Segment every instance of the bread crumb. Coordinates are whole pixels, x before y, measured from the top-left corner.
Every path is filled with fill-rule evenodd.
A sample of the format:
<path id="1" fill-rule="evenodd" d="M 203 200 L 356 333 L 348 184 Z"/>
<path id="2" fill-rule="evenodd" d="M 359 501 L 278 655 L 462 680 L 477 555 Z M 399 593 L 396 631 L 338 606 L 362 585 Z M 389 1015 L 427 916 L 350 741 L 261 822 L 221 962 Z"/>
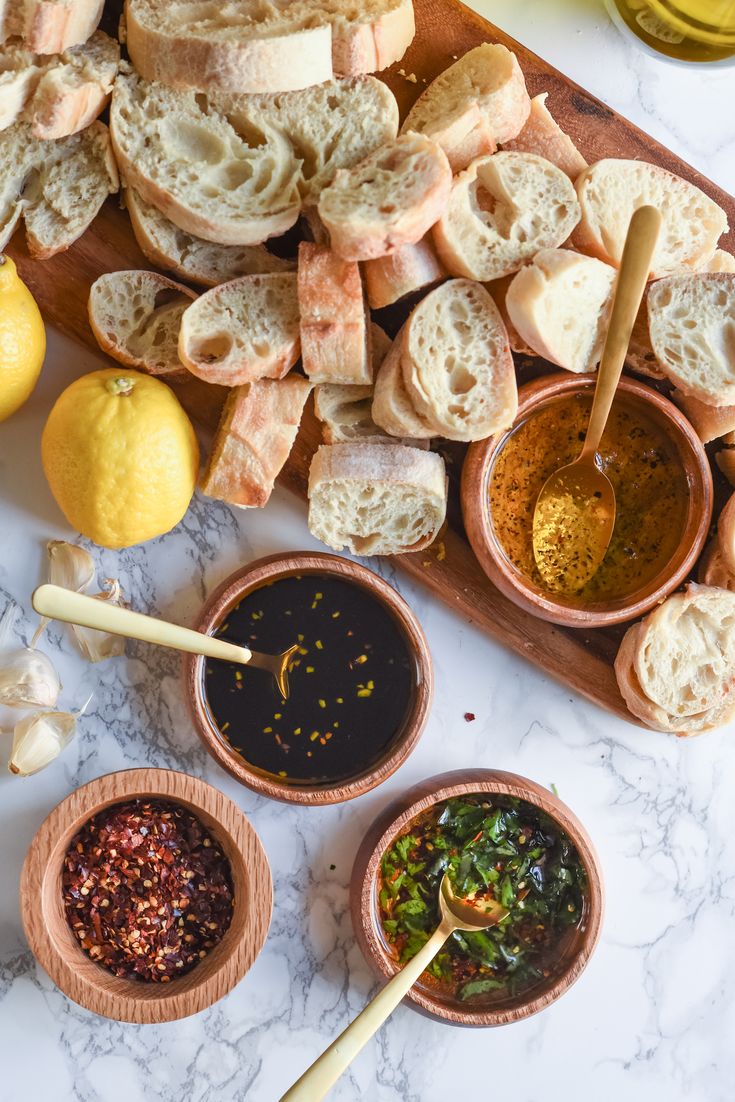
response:
<path id="1" fill-rule="evenodd" d="M 405 70 L 402 68 L 398 70 L 398 74 L 404 77 L 406 76 Z"/>
<path id="2" fill-rule="evenodd" d="M 412 73 L 406 76 L 407 81 L 414 83 L 417 83 L 417 79 L 416 74 Z"/>

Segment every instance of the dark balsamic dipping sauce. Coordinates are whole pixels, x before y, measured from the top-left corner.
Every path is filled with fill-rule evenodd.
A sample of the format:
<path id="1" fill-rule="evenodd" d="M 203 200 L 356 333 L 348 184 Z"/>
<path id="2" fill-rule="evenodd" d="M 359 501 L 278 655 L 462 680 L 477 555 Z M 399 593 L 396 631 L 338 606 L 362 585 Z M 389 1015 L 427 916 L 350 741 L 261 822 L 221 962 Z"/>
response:
<path id="1" fill-rule="evenodd" d="M 273 655 L 298 642 L 300 649 L 290 670 L 290 696 L 285 702 L 269 674 L 237 664 L 207 660 L 204 675 L 204 696 L 211 717 L 226 742 L 251 766 L 286 782 L 330 785 L 355 778 L 382 760 L 404 728 L 417 686 L 417 666 L 405 633 L 394 614 L 362 585 L 328 574 L 306 573 L 284 577 L 250 591 L 229 613 L 216 634 L 234 643 Z"/>

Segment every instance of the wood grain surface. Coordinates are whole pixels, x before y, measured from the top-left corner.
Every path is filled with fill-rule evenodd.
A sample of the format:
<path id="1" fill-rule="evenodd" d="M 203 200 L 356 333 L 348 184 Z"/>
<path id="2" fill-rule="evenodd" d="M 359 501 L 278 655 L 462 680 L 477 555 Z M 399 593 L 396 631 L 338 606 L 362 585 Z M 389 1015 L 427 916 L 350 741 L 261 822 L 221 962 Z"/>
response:
<path id="1" fill-rule="evenodd" d="M 427 552 L 397 557 L 395 563 L 457 612 L 492 637 L 582 695 L 635 724 L 616 685 L 612 664 L 622 629 L 589 630 L 562 628 L 542 621 L 515 606 L 488 581 L 465 538 L 456 494 L 463 450 L 452 446 L 449 452 L 453 498 L 450 510 L 450 525 L 442 540 Z M 400 64 L 383 74 L 404 114 L 425 85 L 459 56 L 484 41 L 500 41 L 517 53 L 531 94 L 549 92 L 548 105 L 590 162 L 606 156 L 646 159 L 693 181 L 725 209 L 731 226 L 735 227 L 735 200 L 673 154 L 514 40 L 455 0 L 415 0 L 417 36 Z M 132 236 L 127 216 L 113 197 L 81 240 L 67 252 L 43 263 L 29 259 L 21 229 L 8 250 L 40 305 L 46 320 L 70 337 L 96 348 L 87 318 L 86 305 L 90 284 L 103 272 L 149 266 Z M 309 410 L 290 459 L 279 481 L 304 498 L 310 459 L 319 441 L 319 428 Z M 194 381 L 177 389 L 185 405 L 197 419 L 212 428 L 222 405 L 223 390 Z M 394 335 L 406 313 L 406 306 L 378 312 L 377 319 Z M 721 241 L 724 247 L 735 252 L 735 230 Z"/>
<path id="2" fill-rule="evenodd" d="M 21 915 L 27 940 L 40 965 L 67 996 L 93 1013 L 120 1021 L 146 1024 L 171 1021 L 195 1014 L 222 998 L 242 979 L 259 954 L 267 936 L 272 908 L 272 878 L 267 858 L 256 832 L 236 805 L 215 788 L 190 776 L 169 770 L 144 768 L 121 771 L 103 776 L 75 790 L 49 814 L 32 841 L 21 873 L 20 892 Z M 218 841 L 230 863 L 235 899 L 231 925 L 218 945 L 189 973 L 167 985 L 120 979 L 89 958 L 78 945 L 64 913 L 61 888 L 62 861 L 73 836 L 92 815 L 109 805 L 139 797 L 151 797 L 176 802 L 191 810 Z"/>

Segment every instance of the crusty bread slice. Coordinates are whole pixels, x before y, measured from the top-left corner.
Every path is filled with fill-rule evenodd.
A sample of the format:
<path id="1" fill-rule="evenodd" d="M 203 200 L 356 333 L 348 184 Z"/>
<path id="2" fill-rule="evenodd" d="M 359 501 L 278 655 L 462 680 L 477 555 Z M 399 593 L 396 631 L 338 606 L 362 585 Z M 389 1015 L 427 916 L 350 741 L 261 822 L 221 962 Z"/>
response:
<path id="1" fill-rule="evenodd" d="M 125 187 L 125 204 L 137 242 L 145 255 L 153 264 L 172 272 L 189 281 L 207 287 L 212 287 L 245 275 L 294 271 L 296 266 L 295 262 L 277 257 L 263 245 L 243 246 L 219 245 L 194 236 L 178 228 L 156 208 L 145 202 L 133 188 Z"/>
<path id="2" fill-rule="evenodd" d="M 277 273 L 241 277 L 207 291 L 186 309 L 182 317 L 179 338 L 179 356 L 190 372 L 207 382 L 235 386 L 261 378 L 282 378 L 298 360 L 300 347 L 298 299 L 295 273 Z"/>
<path id="3" fill-rule="evenodd" d="M 208 463 L 199 485 L 204 494 L 242 508 L 265 506 L 270 497 L 276 478 L 289 456 L 297 434 L 302 415 L 312 384 L 301 376 L 293 375 L 281 380 L 260 379 L 235 388 L 227 398 Z"/>
<path id="4" fill-rule="evenodd" d="M 304 372 L 314 383 L 371 384 L 373 375 L 370 341 L 369 319 L 358 263 L 343 260 L 328 247 L 302 241 L 299 247 L 298 280 L 298 305 L 300 316 L 301 355 Z"/>
<path id="5" fill-rule="evenodd" d="M 580 212 L 574 189 L 568 177 L 550 162 L 534 154 L 502 152 L 476 161 L 455 179 L 447 208 L 433 229 L 434 241 L 441 260 L 452 274 L 486 282 L 501 278 L 518 270 L 541 249 L 558 247 L 566 241 L 579 219 Z"/>
<path id="6" fill-rule="evenodd" d="M 398 438 L 425 439 L 429 440 L 441 434 L 439 428 L 417 412 L 405 385 L 402 364 L 402 357 L 406 329 L 405 324 L 396 337 L 381 366 L 374 385 L 372 415 L 374 422 L 388 434 Z"/>
<path id="7" fill-rule="evenodd" d="M 36 54 L 56 54 L 87 41 L 98 26 L 105 0 L 0 0 L 0 44 L 12 37 L 20 37 L 27 49 Z"/>
<path id="8" fill-rule="evenodd" d="M 330 80 L 334 74 L 357 75 L 384 69 L 402 56 L 415 34 L 412 0 L 363 0 L 359 4 L 346 0 L 293 0 L 289 3 L 261 4 L 248 0 L 241 4 L 223 4 L 215 0 L 127 0 L 126 11 L 128 48 L 134 65 L 143 76 L 179 88 L 217 89 L 237 93 L 276 92 L 301 89 Z"/>
<path id="9" fill-rule="evenodd" d="M 648 329 L 648 318 L 646 297 L 644 296 L 636 316 L 627 352 L 625 365 L 627 369 L 648 377 L 661 380 L 665 377 L 661 371 L 651 345 L 650 336 Z"/>
<path id="10" fill-rule="evenodd" d="M 735 494 L 732 494 L 722 509 L 717 522 L 717 542 L 724 562 L 729 570 L 735 573 Z"/>
<path id="11" fill-rule="evenodd" d="M 416 243 L 402 246 L 389 255 L 366 261 L 363 268 L 370 307 L 377 309 L 390 305 L 407 296 L 442 280 L 447 274 L 437 256 L 430 237 L 426 236 Z"/>
<path id="12" fill-rule="evenodd" d="M 178 356 L 178 342 L 181 319 L 184 311 L 197 296 L 190 289 L 157 273 L 133 270 L 103 274 L 92 284 L 88 305 L 90 325 L 100 348 L 119 362 L 156 376 L 186 377 L 187 373 Z"/>
<path id="13" fill-rule="evenodd" d="M 735 440 L 732 434 L 728 434 L 724 442 L 728 445 L 716 453 L 715 459 L 718 467 L 730 484 L 735 487 L 735 448 L 730 445 L 735 444 Z"/>
<path id="14" fill-rule="evenodd" d="M 668 277 L 657 282 L 649 289 L 647 300 L 649 332 L 654 353 L 662 371 L 684 394 L 714 406 L 735 405 L 735 273 L 700 273 Z"/>
<path id="15" fill-rule="evenodd" d="M 391 339 L 385 331 L 376 323 L 371 320 L 370 327 L 370 340 L 372 352 L 373 374 L 373 378 L 384 361 L 393 343 Z"/>
<path id="16" fill-rule="evenodd" d="M 654 254 L 651 279 L 702 268 L 711 261 L 719 238 L 728 228 L 726 214 L 718 205 L 693 184 L 657 166 L 641 161 L 618 159 L 605 159 L 594 163 L 575 181 L 581 208 L 581 220 L 572 239 L 577 248 L 619 267 L 630 218 L 637 207 L 647 204 L 657 207 L 663 215 L 663 228 Z"/>
<path id="17" fill-rule="evenodd" d="M 369 155 L 351 169 L 339 171 L 331 184 L 321 192 L 318 207 L 320 218 L 329 232 L 332 249 L 347 260 L 366 260 L 387 255 L 404 245 L 418 242 L 436 221 L 446 206 L 451 187 L 452 173 L 445 154 L 436 143 L 421 135 L 408 132 Z"/>
<path id="18" fill-rule="evenodd" d="M 350 386 L 335 384 L 322 384 L 315 387 L 314 408 L 315 415 L 322 423 L 322 439 L 325 444 L 356 442 L 383 444 L 402 444 L 423 449 L 429 448 L 429 441 L 407 438 L 397 438 L 386 433 L 373 421 L 372 414 L 373 386 Z"/>
<path id="19" fill-rule="evenodd" d="M 702 585 L 735 591 L 735 574 L 726 563 L 717 536 L 708 545 L 699 562 L 697 576 L 698 582 Z"/>
<path id="20" fill-rule="evenodd" d="M 573 142 L 552 116 L 546 104 L 548 93 L 542 93 L 531 100 L 529 116 L 523 128 L 515 137 L 503 143 L 503 150 L 538 154 L 557 166 L 574 182 L 589 165 Z"/>
<path id="21" fill-rule="evenodd" d="M 566 249 L 543 249 L 538 252 L 531 263 L 515 275 L 506 293 L 506 308 L 513 325 L 523 341 L 538 355 L 567 370 L 579 373 L 595 371 L 599 365 L 610 313 L 616 272 L 614 268 L 595 259 Z"/>
<path id="22" fill-rule="evenodd" d="M 98 121 L 82 132 L 53 142 L 40 141 L 32 136 L 29 125 L 16 124 L 0 134 L 0 252 L 4 249 L 19 221 L 23 216 L 29 252 L 36 258 L 45 259 L 69 248 L 89 226 L 107 196 L 118 190 L 119 182 L 107 128 Z"/>
<path id="23" fill-rule="evenodd" d="M 312 460 L 309 477 L 309 504 L 308 525 L 312 534 L 335 550 L 346 549 L 357 555 L 399 554 L 423 549 L 435 539 L 446 517 L 447 483 L 443 458 L 435 453 L 399 445 L 378 445 L 367 443 L 346 443 L 320 446 Z"/>
<path id="24" fill-rule="evenodd" d="M 536 353 L 522 339 L 509 316 L 506 305 L 506 299 L 508 288 L 515 277 L 511 275 L 485 284 L 486 288 L 491 295 L 499 311 L 507 332 L 510 347 L 513 352 L 521 355 L 535 357 Z"/>
<path id="25" fill-rule="evenodd" d="M 438 428 L 442 436 L 450 440 L 467 441 L 483 439 L 511 425 L 518 410 L 518 395 L 513 361 L 504 324 L 492 297 L 483 287 L 469 280 L 455 279 L 447 282 L 428 294 L 413 310 L 405 326 L 402 347 L 401 363 L 406 390 L 419 416 Z"/>
<path id="26" fill-rule="evenodd" d="M 691 423 L 700 439 L 704 444 L 735 431 L 735 406 L 713 406 L 702 402 L 675 389 L 671 396 L 673 400 L 679 407 Z"/>
<path id="27" fill-rule="evenodd" d="M 521 131 L 529 115 L 530 103 L 523 75 L 515 55 L 503 45 L 485 43 L 469 51 L 454 64 L 440 73 L 416 101 L 404 121 L 403 130 L 427 133 L 442 144 L 455 172 L 464 168 L 478 156 L 493 151 L 492 145 L 510 141 Z M 477 118 L 473 121 L 472 111 L 477 111 Z"/>

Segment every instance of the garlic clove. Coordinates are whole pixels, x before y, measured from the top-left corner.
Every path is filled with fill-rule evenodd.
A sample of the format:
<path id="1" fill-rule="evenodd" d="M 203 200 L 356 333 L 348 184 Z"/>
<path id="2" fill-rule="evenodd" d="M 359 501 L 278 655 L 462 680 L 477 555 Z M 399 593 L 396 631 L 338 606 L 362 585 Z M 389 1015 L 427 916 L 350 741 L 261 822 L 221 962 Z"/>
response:
<path id="1" fill-rule="evenodd" d="M 84 592 L 93 580 L 95 572 L 94 560 L 87 550 L 79 546 L 60 540 L 50 540 L 47 545 L 47 549 L 49 557 L 49 568 L 48 579 L 50 583 L 78 592 Z"/>
<path id="2" fill-rule="evenodd" d="M 107 658 L 122 655 L 125 651 L 125 638 L 98 630 L 88 628 L 78 625 L 72 625 L 80 649 L 85 658 L 92 662 L 97 662 Z M 118 579 L 105 579 L 102 584 L 109 587 L 104 591 L 94 595 L 95 599 L 109 602 L 115 605 L 121 605 L 121 589 Z"/>
<path id="3" fill-rule="evenodd" d="M 61 687 L 60 681 L 52 662 L 45 654 L 31 647 L 8 647 L 18 610 L 17 606 L 11 601 L 0 620 L 0 704 L 18 708 L 53 707 L 56 703 Z"/>
<path id="4" fill-rule="evenodd" d="M 28 776 L 40 771 L 54 760 L 72 740 L 76 727 L 76 715 L 62 712 L 37 712 L 21 719 L 15 726 L 13 745 L 10 760 L 8 764 L 9 771 L 15 775 Z"/>

